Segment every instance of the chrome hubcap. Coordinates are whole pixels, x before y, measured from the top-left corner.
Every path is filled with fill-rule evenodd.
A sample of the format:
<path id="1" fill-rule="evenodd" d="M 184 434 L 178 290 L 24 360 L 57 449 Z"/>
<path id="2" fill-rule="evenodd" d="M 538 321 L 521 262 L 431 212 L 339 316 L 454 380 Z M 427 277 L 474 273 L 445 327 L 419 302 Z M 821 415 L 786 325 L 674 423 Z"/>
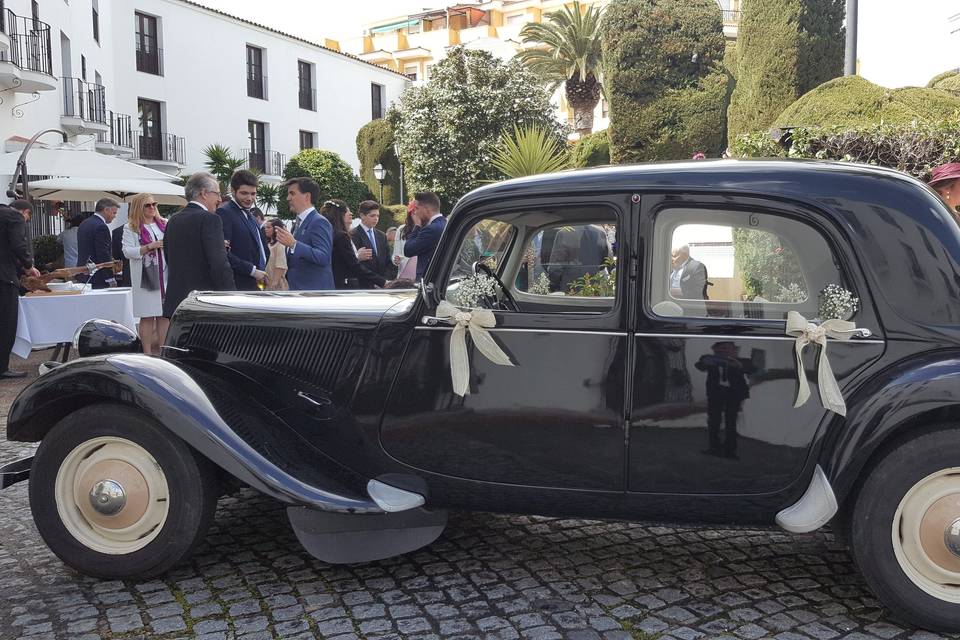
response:
<path id="1" fill-rule="evenodd" d="M 90 501 L 92 506 L 98 513 L 109 516 L 114 515 L 123 509 L 126 503 L 126 497 L 120 483 L 110 479 L 105 479 L 94 484 L 90 492 Z"/>
<path id="2" fill-rule="evenodd" d="M 947 527 L 944 536 L 945 547 L 955 556 L 960 557 L 960 519 L 957 519 Z"/>

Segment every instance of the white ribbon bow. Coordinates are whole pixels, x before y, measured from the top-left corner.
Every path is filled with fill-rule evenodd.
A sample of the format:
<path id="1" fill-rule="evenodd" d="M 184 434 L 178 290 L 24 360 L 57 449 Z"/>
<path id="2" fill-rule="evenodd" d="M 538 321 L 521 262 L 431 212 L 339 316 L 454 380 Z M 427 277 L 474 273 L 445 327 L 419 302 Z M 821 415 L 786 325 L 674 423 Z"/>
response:
<path id="1" fill-rule="evenodd" d="M 454 393 L 464 396 L 469 393 L 469 380 L 470 364 L 466 344 L 466 332 L 469 328 L 471 337 L 478 350 L 493 363 L 504 366 L 514 366 L 514 364 L 496 342 L 486 329 L 496 327 L 496 318 L 490 309 L 473 309 L 469 311 L 463 311 L 446 301 L 440 301 L 436 313 L 436 317 L 454 326 L 450 342 L 450 353 L 452 384 Z"/>
<path id="2" fill-rule="evenodd" d="M 846 415 L 845 402 L 827 357 L 827 338 L 848 341 L 857 330 L 855 323 L 837 319 L 826 320 L 819 325 L 811 322 L 795 311 L 789 311 L 786 323 L 786 334 L 795 337 L 795 357 L 798 383 L 794 408 L 799 407 L 805 403 L 810 394 L 802 359 L 803 350 L 809 344 L 814 343 L 820 346 L 817 374 L 819 394 L 823 407 L 842 416 Z"/>

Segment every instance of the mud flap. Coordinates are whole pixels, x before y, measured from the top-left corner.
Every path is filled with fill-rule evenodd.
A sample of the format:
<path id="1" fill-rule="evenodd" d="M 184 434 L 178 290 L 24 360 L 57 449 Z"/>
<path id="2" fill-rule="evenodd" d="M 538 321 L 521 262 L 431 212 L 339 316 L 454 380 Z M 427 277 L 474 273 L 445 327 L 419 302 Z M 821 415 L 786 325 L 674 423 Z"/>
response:
<path id="1" fill-rule="evenodd" d="M 287 508 L 288 516 L 295 533 L 302 546 L 313 556 L 327 563 L 338 564 L 368 562 L 405 554 L 432 543 L 444 530 L 447 520 L 447 512 L 442 510 L 430 511 L 420 508 L 401 512 L 366 515 L 326 512 L 299 506 Z"/>

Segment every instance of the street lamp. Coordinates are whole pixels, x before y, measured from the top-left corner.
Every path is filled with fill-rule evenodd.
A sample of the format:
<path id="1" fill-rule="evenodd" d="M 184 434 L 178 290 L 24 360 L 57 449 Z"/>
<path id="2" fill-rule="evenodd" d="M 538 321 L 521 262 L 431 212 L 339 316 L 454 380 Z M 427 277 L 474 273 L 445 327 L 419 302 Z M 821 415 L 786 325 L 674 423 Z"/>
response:
<path id="1" fill-rule="evenodd" d="M 383 203 L 383 181 L 386 175 L 386 171 L 382 165 L 379 163 L 374 166 L 373 170 L 374 176 L 378 181 L 380 185 L 380 196 L 379 200 L 382 205 Z"/>

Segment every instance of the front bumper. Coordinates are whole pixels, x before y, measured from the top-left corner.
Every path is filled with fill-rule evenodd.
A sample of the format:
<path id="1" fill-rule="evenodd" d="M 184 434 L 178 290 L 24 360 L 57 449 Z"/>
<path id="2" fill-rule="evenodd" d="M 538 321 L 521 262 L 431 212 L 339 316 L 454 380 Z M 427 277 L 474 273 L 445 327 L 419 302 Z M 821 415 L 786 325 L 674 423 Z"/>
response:
<path id="1" fill-rule="evenodd" d="M 15 484 L 28 479 L 33 460 L 33 456 L 29 456 L 0 466 L 0 490 L 5 489 Z"/>

